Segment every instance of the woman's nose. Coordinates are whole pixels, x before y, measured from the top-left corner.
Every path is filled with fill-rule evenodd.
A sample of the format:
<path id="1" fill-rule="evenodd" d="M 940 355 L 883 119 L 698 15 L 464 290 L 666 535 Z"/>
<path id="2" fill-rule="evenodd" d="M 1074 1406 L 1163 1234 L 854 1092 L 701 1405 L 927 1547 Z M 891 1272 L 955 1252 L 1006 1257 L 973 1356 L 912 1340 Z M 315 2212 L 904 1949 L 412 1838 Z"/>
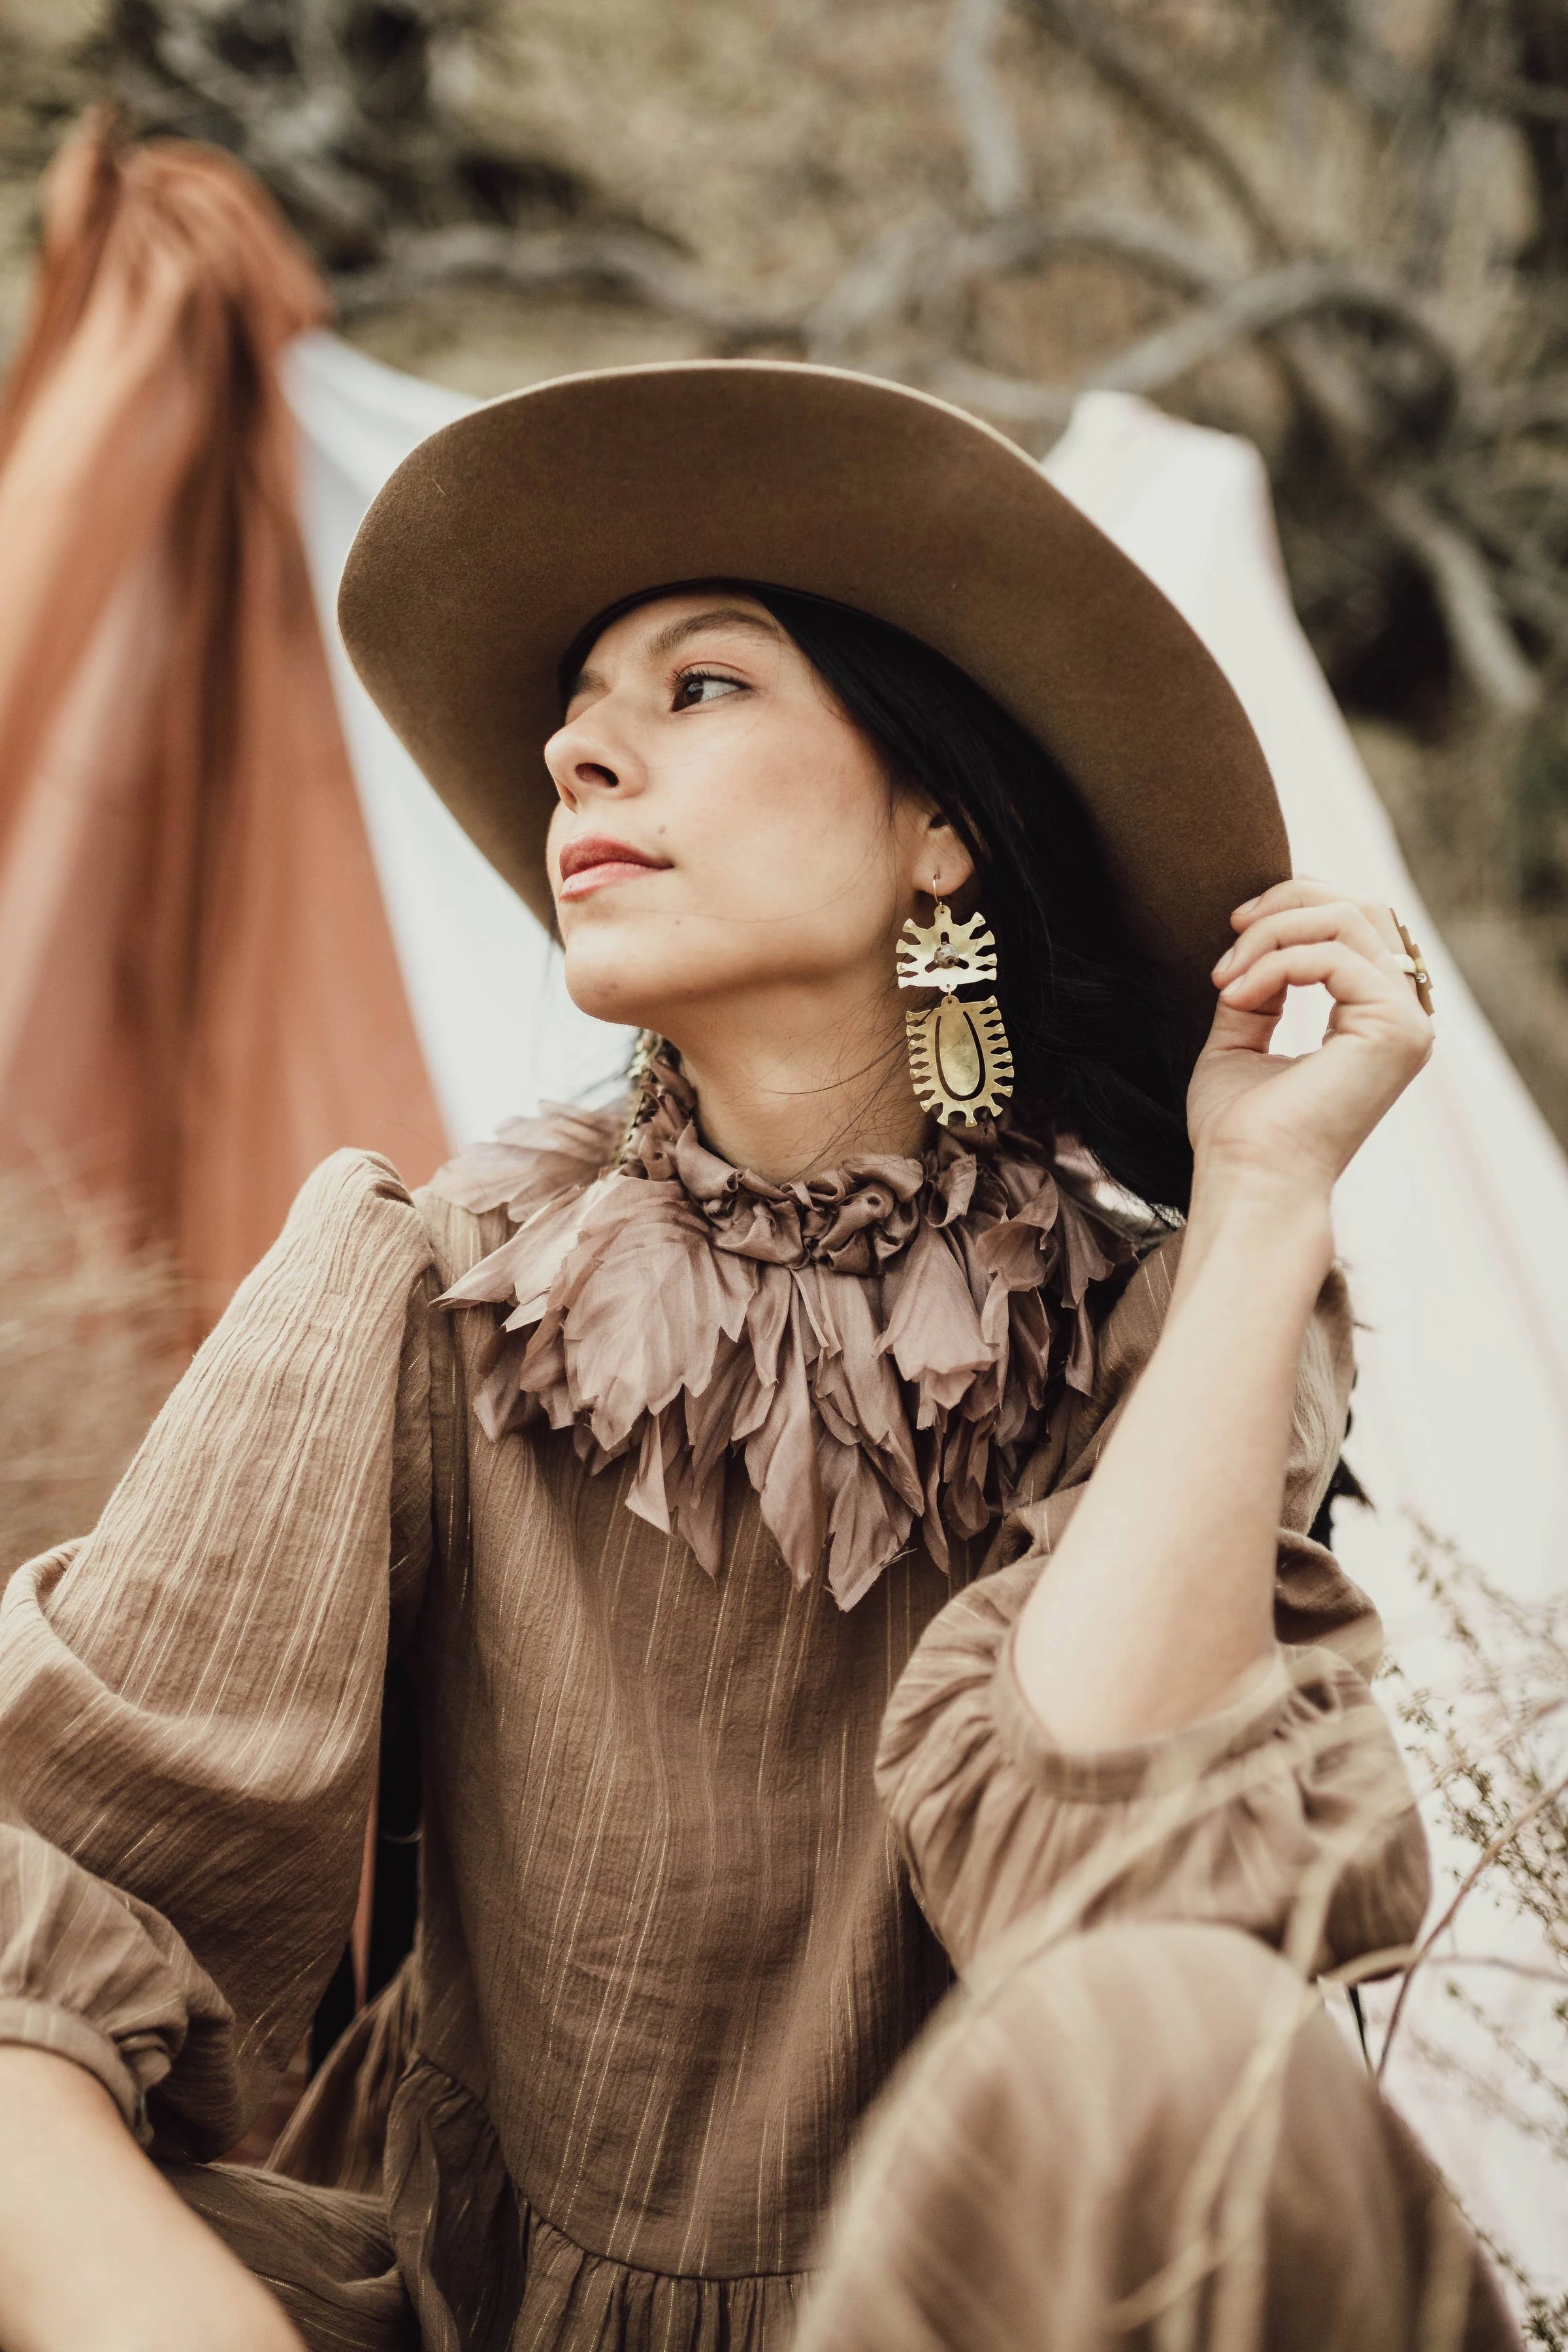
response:
<path id="1" fill-rule="evenodd" d="M 561 800 L 574 810 L 584 795 L 599 791 L 624 795 L 631 785 L 634 764 L 605 740 L 596 739 L 590 729 L 569 723 L 546 742 L 544 757 Z"/>

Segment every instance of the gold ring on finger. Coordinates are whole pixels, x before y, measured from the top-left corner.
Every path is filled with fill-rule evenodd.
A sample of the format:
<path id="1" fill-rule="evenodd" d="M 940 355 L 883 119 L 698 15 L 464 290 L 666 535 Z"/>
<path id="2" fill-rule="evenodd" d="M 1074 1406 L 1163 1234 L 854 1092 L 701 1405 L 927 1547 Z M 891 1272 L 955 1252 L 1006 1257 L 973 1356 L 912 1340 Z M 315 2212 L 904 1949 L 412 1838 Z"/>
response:
<path id="1" fill-rule="evenodd" d="M 1388 910 L 1401 941 L 1405 954 L 1394 960 L 1397 967 L 1412 980 L 1421 1011 L 1430 1018 L 1433 1012 L 1432 982 L 1422 951 L 1394 910 L 1391 907 Z"/>

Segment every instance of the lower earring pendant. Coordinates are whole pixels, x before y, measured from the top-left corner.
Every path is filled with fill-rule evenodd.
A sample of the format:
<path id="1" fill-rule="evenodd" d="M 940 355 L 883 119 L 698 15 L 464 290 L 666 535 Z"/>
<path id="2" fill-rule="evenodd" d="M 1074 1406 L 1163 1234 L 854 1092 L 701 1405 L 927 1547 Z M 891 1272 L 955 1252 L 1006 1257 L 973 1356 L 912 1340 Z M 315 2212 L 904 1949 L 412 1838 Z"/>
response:
<path id="1" fill-rule="evenodd" d="M 941 1000 L 924 1012 L 906 1014 L 906 1037 L 913 1089 L 922 1108 L 945 1126 L 977 1123 L 983 1116 L 995 1117 L 1013 1092 L 1014 1062 L 999 1004 L 994 993 L 975 1002 L 962 1003 L 955 992 L 962 986 L 996 977 L 995 940 L 978 912 L 965 923 L 955 922 L 947 902 L 938 899 L 929 928 L 906 920 L 896 954 L 900 986 L 938 989 Z"/>

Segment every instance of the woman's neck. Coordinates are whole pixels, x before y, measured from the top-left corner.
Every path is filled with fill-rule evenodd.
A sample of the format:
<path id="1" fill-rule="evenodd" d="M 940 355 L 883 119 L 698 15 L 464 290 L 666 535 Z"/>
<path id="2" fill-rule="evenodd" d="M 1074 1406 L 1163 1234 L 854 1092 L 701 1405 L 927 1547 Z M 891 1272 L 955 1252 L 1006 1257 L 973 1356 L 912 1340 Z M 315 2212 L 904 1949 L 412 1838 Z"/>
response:
<path id="1" fill-rule="evenodd" d="M 859 1155 L 919 1156 L 929 1138 L 930 1123 L 912 1093 L 901 1031 L 868 1036 L 863 1022 L 854 1023 L 849 1042 L 828 1023 L 796 1033 L 788 1017 L 766 1022 L 740 1021 L 731 1015 L 724 1022 L 685 1024 L 679 1045 L 683 1068 L 698 1097 L 700 1126 L 707 1144 L 731 1163 L 776 1182 L 810 1175 Z"/>

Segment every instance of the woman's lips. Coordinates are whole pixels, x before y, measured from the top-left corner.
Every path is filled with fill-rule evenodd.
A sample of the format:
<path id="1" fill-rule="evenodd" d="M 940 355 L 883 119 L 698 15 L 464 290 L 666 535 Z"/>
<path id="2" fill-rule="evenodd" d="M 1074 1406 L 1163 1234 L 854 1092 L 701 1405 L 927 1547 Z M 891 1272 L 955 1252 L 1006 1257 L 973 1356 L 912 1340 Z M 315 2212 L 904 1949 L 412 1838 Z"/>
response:
<path id="1" fill-rule="evenodd" d="M 590 836 L 566 843 L 560 856 L 561 884 L 557 895 L 561 900 L 579 898 L 601 887 L 635 878 L 646 873 L 668 869 L 669 861 L 654 857 L 625 843 L 605 836 Z"/>

